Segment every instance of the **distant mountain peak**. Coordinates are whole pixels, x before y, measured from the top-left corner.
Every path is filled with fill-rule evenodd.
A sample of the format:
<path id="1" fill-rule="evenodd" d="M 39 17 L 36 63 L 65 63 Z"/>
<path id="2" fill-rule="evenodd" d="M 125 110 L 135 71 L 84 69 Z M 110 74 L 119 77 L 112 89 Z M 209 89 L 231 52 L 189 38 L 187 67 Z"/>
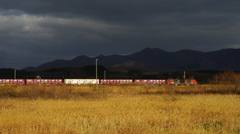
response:
<path id="1" fill-rule="evenodd" d="M 129 56 L 134 56 L 132 57 L 136 56 L 138 57 L 141 56 L 139 57 L 145 56 L 154 55 L 158 55 L 164 53 L 162 54 L 169 53 L 165 51 L 158 48 L 146 48 L 138 52 L 132 54 Z"/>
<path id="2" fill-rule="evenodd" d="M 185 49 L 181 50 L 175 52 L 177 53 L 203 53 L 203 52 L 189 49 Z"/>
<path id="3" fill-rule="evenodd" d="M 163 50 L 158 48 L 150 48 L 148 47 L 144 49 L 139 52 L 167 52 Z"/>
<path id="4" fill-rule="evenodd" d="M 81 58 L 90 58 L 84 55 L 80 55 L 82 56 L 78 56 L 73 59 L 74 60 Z"/>
<path id="5" fill-rule="evenodd" d="M 100 59 L 101 58 L 105 58 L 107 56 L 101 55 L 97 56 L 96 58 Z"/>

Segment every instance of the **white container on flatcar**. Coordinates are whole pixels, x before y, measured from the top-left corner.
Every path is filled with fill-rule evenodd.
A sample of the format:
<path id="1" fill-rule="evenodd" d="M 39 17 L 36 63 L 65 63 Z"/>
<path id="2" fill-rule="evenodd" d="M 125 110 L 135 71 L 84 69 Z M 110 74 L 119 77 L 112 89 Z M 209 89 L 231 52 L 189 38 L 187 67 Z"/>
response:
<path id="1" fill-rule="evenodd" d="M 77 85 L 86 84 L 99 84 L 99 79 L 64 79 L 64 84 L 79 84 Z"/>

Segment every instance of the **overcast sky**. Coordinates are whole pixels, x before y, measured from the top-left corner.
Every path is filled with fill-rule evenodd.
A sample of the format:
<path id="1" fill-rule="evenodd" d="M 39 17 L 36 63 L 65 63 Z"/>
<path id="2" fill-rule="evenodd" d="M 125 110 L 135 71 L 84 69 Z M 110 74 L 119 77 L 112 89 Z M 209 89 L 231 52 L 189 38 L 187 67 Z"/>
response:
<path id="1" fill-rule="evenodd" d="M 172 52 L 184 49 L 189 49 L 208 52 L 228 48 L 240 48 L 240 0 L 0 0 L 0 68 L 12 68 L 19 69 L 31 66 L 35 66 L 57 59 L 64 59 L 69 60 L 81 55 L 93 57 L 100 55 L 125 54 L 130 54 L 141 50 L 147 47 L 154 48 L 159 48 L 166 51 Z"/>

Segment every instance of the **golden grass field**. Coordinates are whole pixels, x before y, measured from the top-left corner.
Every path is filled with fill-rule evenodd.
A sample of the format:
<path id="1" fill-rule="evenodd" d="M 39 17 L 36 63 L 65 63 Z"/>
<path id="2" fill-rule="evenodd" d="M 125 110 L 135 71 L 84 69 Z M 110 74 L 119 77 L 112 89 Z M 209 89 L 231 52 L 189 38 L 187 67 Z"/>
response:
<path id="1" fill-rule="evenodd" d="M 239 88 L 234 85 L 209 85 L 187 86 L 138 86 L 134 85 L 114 86 L 99 85 L 81 86 L 56 86 L 44 85 L 42 86 L 0 86 L 0 133 L 3 134 L 157 134 L 161 133 L 166 134 L 210 134 L 215 133 L 220 134 L 240 134 L 240 103 Z"/>

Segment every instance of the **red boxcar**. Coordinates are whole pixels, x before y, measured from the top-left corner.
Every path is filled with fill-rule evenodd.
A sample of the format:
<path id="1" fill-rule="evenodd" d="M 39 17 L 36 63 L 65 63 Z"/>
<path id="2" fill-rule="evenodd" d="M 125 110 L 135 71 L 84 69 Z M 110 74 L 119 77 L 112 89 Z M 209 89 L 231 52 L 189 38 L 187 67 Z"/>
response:
<path id="1" fill-rule="evenodd" d="M 134 81 L 131 79 L 100 79 L 100 83 L 103 84 L 130 84 Z"/>
<path id="2" fill-rule="evenodd" d="M 62 79 L 26 79 L 26 84 L 62 84 L 62 82 L 63 84 Z"/>
<path id="3" fill-rule="evenodd" d="M 135 82 L 133 83 L 140 84 L 153 85 L 161 85 L 165 84 L 165 80 L 163 79 L 137 79 L 133 81 Z"/>
<path id="4" fill-rule="evenodd" d="M 0 79 L 0 84 L 12 84 L 21 85 L 25 84 L 25 80 L 23 79 Z"/>

